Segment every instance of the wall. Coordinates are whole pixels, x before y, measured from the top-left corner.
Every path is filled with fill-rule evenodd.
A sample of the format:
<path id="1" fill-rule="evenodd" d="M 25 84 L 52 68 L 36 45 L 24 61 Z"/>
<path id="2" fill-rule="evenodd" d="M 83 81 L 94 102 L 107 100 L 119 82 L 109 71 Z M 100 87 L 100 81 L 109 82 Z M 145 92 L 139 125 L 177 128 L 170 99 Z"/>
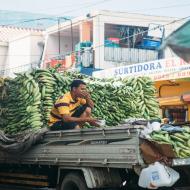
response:
<path id="1" fill-rule="evenodd" d="M 13 76 L 13 72 L 18 72 L 22 71 L 23 67 L 30 63 L 30 38 L 22 37 L 24 38 L 22 38 L 15 40 L 9 42 L 8 61 L 8 62 L 6 66 L 6 75 L 9 76 Z"/>
<path id="2" fill-rule="evenodd" d="M 51 57 L 58 55 L 58 40 L 56 36 L 51 35 L 47 37 L 46 48 L 46 53 L 45 51 L 46 56 L 45 59 L 49 59 Z"/>
<path id="3" fill-rule="evenodd" d="M 48 59 L 52 57 L 58 56 L 59 54 L 59 40 L 58 36 L 52 35 L 50 35 L 47 41 L 46 53 L 45 57 L 47 58 L 45 59 Z M 61 49 L 60 53 L 61 55 L 65 55 L 68 51 L 68 53 L 72 51 L 71 38 L 72 37 L 65 37 L 61 36 L 60 39 L 60 51 Z M 73 42 L 74 45 L 78 43 L 79 41 L 79 37 L 74 37 Z"/>
<path id="4" fill-rule="evenodd" d="M 161 97 L 178 96 L 182 95 L 184 93 L 189 92 L 190 94 L 190 78 L 189 81 L 185 81 L 182 79 L 180 80 L 175 80 L 175 83 L 180 84 L 177 86 L 163 86 L 161 89 Z M 156 83 L 155 81 L 155 86 L 157 90 L 158 91 L 159 91 L 159 87 L 162 85 L 172 84 L 168 81 L 157 81 Z"/>
<path id="5" fill-rule="evenodd" d="M 44 40 L 42 35 L 31 35 L 30 38 L 31 44 L 30 51 L 32 56 L 31 57 L 30 63 L 31 61 L 31 63 L 35 62 L 39 62 L 42 56 L 42 54 L 44 46 Z"/>
<path id="6" fill-rule="evenodd" d="M 91 41 L 91 23 L 89 22 L 82 22 L 80 25 L 80 40 L 81 42 L 86 41 Z"/>
<path id="7" fill-rule="evenodd" d="M 94 55 L 94 67 L 97 69 L 106 68 L 108 67 L 104 65 L 104 45 L 103 47 L 104 41 L 104 22 L 102 16 L 103 15 L 99 15 L 93 18 L 93 39 Z"/>
<path id="8" fill-rule="evenodd" d="M 36 66 L 36 63 L 40 61 L 39 60 L 41 56 L 42 50 L 39 46 L 38 43 L 43 41 L 43 39 L 42 35 L 41 35 L 29 33 L 26 34 L 11 40 L 9 43 L 8 57 L 8 61 L 6 65 L 6 75 L 9 76 L 14 76 L 13 72 L 21 72 L 29 69 L 33 66 Z"/>
<path id="9" fill-rule="evenodd" d="M 0 76 L 3 76 L 4 75 L 4 71 L 7 60 L 8 47 L 8 43 L 4 42 L 0 42 Z"/>

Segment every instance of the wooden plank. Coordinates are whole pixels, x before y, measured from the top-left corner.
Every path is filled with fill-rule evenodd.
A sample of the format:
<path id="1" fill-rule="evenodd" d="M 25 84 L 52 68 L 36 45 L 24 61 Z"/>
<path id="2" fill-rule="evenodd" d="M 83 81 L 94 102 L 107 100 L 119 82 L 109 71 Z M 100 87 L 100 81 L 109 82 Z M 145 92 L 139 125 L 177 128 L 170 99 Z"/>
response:
<path id="1" fill-rule="evenodd" d="M 21 180 L 15 179 L 6 179 L 0 178 L 0 183 L 9 184 L 16 184 L 31 185 L 35 186 L 48 187 L 49 185 L 49 183 L 48 182 L 36 181 Z"/>
<path id="2" fill-rule="evenodd" d="M 10 173 L 0 172 L 0 176 L 13 177 L 20 178 L 35 179 L 48 179 L 48 176 L 40 175 L 35 175 L 23 173 L 22 174 L 20 173 Z"/>

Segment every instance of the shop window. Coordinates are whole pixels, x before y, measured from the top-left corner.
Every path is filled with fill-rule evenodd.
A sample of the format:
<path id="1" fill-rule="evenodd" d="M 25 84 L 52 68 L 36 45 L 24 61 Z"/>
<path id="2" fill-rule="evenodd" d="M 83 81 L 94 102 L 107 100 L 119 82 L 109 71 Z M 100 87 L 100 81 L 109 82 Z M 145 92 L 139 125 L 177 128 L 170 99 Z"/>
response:
<path id="1" fill-rule="evenodd" d="M 165 108 L 163 112 L 163 116 L 164 118 L 168 118 L 170 123 L 174 123 L 185 122 L 187 117 L 186 118 L 187 114 L 187 109 L 185 108 Z"/>

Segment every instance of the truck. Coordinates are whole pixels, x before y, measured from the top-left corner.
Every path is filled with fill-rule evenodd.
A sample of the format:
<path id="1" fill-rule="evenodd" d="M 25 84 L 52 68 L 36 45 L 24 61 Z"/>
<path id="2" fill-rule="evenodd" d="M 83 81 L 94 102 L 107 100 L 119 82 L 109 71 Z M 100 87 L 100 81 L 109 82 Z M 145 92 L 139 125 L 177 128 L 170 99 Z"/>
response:
<path id="1" fill-rule="evenodd" d="M 33 145 L 28 150 L 23 153 L 13 153 L 0 149 L 0 183 L 5 184 L 24 185 L 35 187 L 50 187 L 55 188 L 58 190 L 77 190 L 100 189 L 141 189 L 138 186 L 138 176 L 142 168 L 146 166 L 139 148 L 142 140 L 139 135 L 145 126 L 141 125 L 124 124 L 116 127 L 94 128 L 75 130 L 53 131 L 46 131 L 40 141 Z M 189 171 L 190 158 L 182 159 L 172 159 L 170 165 L 179 171 L 181 175 L 181 177 L 177 185 L 188 186 L 190 179 Z"/>

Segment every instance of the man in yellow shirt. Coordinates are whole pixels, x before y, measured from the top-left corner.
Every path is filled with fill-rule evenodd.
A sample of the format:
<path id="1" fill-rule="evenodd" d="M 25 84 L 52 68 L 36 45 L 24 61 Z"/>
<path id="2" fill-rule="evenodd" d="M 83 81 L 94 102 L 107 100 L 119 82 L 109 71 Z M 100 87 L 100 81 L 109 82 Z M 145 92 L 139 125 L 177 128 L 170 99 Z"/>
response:
<path id="1" fill-rule="evenodd" d="M 97 121 L 97 119 L 91 117 L 91 110 L 93 109 L 94 105 L 93 101 L 92 101 L 89 93 L 87 92 L 86 87 L 86 83 L 85 83 L 81 80 L 74 80 L 71 85 L 71 91 L 60 97 L 58 99 L 55 103 L 50 113 L 50 117 L 49 124 L 51 130 L 63 130 L 74 129 L 78 129 L 82 128 L 85 122 L 87 122 L 94 126 L 98 126 Z"/>

